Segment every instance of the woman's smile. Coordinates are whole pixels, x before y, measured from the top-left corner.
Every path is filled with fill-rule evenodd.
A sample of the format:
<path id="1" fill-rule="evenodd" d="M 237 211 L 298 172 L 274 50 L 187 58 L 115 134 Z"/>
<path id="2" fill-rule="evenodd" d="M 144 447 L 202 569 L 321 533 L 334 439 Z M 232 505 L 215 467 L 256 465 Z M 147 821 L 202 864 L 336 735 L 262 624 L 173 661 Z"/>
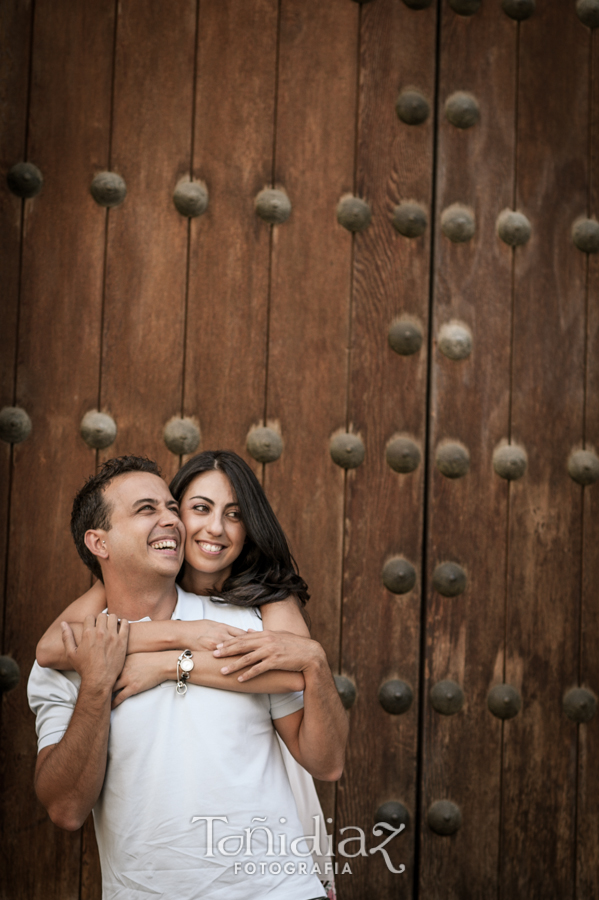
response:
<path id="1" fill-rule="evenodd" d="M 198 475 L 189 485 L 182 498 L 181 505 L 181 517 L 187 533 L 185 552 L 186 567 L 183 580 L 184 588 L 200 594 L 208 590 L 218 590 L 228 578 L 233 564 L 242 551 L 246 537 L 246 530 L 242 520 L 236 495 L 227 476 L 219 470 L 209 470 Z"/>

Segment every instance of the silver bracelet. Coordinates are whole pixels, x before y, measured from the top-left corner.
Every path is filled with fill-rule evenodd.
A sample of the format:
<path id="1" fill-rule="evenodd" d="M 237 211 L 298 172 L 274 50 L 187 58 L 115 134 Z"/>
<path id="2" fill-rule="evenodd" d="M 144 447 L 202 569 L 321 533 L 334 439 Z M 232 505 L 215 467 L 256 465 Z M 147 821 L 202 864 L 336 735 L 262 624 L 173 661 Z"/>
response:
<path id="1" fill-rule="evenodd" d="M 187 686 L 186 682 L 189 680 L 190 674 L 194 667 L 194 663 L 192 658 L 193 654 L 188 648 L 182 652 L 177 661 L 177 674 L 176 693 L 183 696 L 187 691 Z"/>

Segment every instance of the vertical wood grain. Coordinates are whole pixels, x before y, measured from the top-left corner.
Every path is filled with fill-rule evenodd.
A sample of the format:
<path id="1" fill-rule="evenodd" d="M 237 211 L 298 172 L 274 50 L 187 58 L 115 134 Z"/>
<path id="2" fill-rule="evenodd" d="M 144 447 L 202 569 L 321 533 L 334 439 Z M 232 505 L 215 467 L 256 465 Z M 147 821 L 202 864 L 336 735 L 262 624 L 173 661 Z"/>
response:
<path id="1" fill-rule="evenodd" d="M 180 177 L 190 172 L 193 80 L 196 25 L 196 0 L 177 0 L 168 4 L 152 4 L 131 0 L 118 8 L 112 139 L 110 166 L 127 183 L 127 197 L 122 205 L 109 211 L 100 406 L 115 417 L 118 429 L 116 442 L 100 454 L 102 459 L 130 452 L 158 460 L 168 481 L 178 467 L 179 458 L 168 451 L 163 440 L 163 427 L 172 417 L 181 415 L 188 221 L 176 210 L 171 196 Z"/>
<path id="2" fill-rule="evenodd" d="M 285 189 L 293 206 L 289 221 L 273 229 L 266 419 L 279 426 L 286 447 L 281 458 L 265 468 L 266 491 L 291 541 L 293 552 L 313 595 L 309 605 L 313 635 L 323 644 L 334 672 L 338 667 L 344 474 L 330 459 L 328 447 L 331 434 L 346 424 L 348 322 L 351 250 L 351 236 L 338 225 L 335 211 L 340 195 L 352 191 L 354 166 L 358 5 L 339 0 L 325 4 L 312 0 L 300 4 L 283 0 L 281 8 L 274 187 Z M 332 792 L 328 785 L 325 813 L 332 814 Z"/>
<path id="3" fill-rule="evenodd" d="M 588 900 L 599 895 L 599 780 L 599 713 L 592 721 L 578 726 L 579 747 L 576 845 L 577 849 L 576 900 Z M 597 586 L 599 582 L 599 483 L 583 488 L 583 518 L 581 632 L 579 683 L 599 697 L 599 605 L 597 601 Z M 587 269 L 586 323 L 586 380 L 583 440 L 586 448 L 599 454 L 599 253 L 588 256 Z M 586 213 L 596 220 L 599 216 L 599 32 L 588 33 L 591 63 L 590 77 L 588 187 L 589 204 Z"/>
<path id="4" fill-rule="evenodd" d="M 504 725 L 501 897 L 526 894 L 555 898 L 573 897 L 577 726 L 562 713 L 562 696 L 578 679 L 582 489 L 569 478 L 566 467 L 571 449 L 581 440 L 583 416 L 586 257 L 572 244 L 571 224 L 587 207 L 588 36 L 571 7 L 556 0 L 547 0 L 521 28 L 519 71 L 517 182 L 517 203 L 522 209 L 534 211 L 534 231 L 525 252 L 516 257 L 513 344 L 512 437 L 526 447 L 529 463 L 527 476 L 511 485 L 508 582 L 506 680 L 522 690 L 523 712 Z"/>
<path id="5" fill-rule="evenodd" d="M 23 674 L 20 686 L 6 698 L 2 727 L 5 789 L 2 802 L 9 818 L 3 841 L 12 898 L 73 898 L 79 895 L 79 860 L 81 837 L 55 829 L 33 794 L 33 773 L 36 753 L 34 723 L 26 701 L 26 680 L 34 658 L 36 640 L 68 598 L 87 589 L 89 575 L 79 560 L 68 529 L 72 496 L 95 466 L 95 455 L 79 436 L 79 423 L 84 412 L 97 403 L 105 212 L 92 199 L 88 189 L 96 167 L 106 164 L 107 157 L 114 2 L 97 0 L 86 5 L 38 0 L 35 9 L 28 156 L 44 173 L 44 190 L 25 206 L 16 401 L 29 412 L 34 425 L 31 437 L 14 448 L 5 639 L 5 649 L 17 659 Z"/>
<path id="6" fill-rule="evenodd" d="M 505 16 L 498 5 L 485 4 L 473 17 L 461 17 L 443 3 L 439 65 L 437 187 L 435 218 L 435 269 L 431 383 L 427 557 L 426 657 L 422 699 L 423 735 L 420 890 L 426 897 L 485 897 L 497 891 L 500 791 L 500 722 L 488 712 L 486 700 L 490 687 L 503 681 L 507 484 L 493 472 L 492 457 L 496 445 L 509 439 L 509 414 L 512 252 L 496 235 L 496 218 L 503 209 L 513 207 L 514 122 L 517 24 Z M 475 237 L 464 243 L 453 243 L 440 229 L 441 212 L 456 202 L 472 209 L 476 223 Z M 465 360 L 448 359 L 439 348 L 440 329 L 455 320 L 472 330 L 472 352 Z M 462 477 L 450 480 L 436 466 L 437 449 L 446 441 L 460 441 L 470 453 L 470 471 Z M 457 90 L 472 94 L 480 108 L 480 122 L 465 130 L 447 120 L 444 104 Z M 453 836 L 440 836 L 430 829 L 427 818 L 430 805 L 446 799 L 460 807 L 464 824 Z M 450 560 L 465 569 L 468 580 L 465 592 L 455 598 L 440 595 L 431 584 L 435 567 Z M 458 683 L 466 696 L 462 710 L 445 717 L 431 706 L 430 690 L 443 679 Z"/>
<path id="7" fill-rule="evenodd" d="M 391 222 L 392 209 L 402 200 L 417 200 L 431 213 L 434 116 L 436 13 L 432 7 L 419 13 L 391 0 L 381 0 L 362 9 L 360 39 L 360 83 L 356 193 L 372 204 L 373 220 L 366 232 L 354 236 L 351 351 L 348 426 L 362 437 L 366 450 L 365 462 L 347 476 L 342 643 L 342 672 L 356 681 L 357 699 L 351 711 L 351 730 L 346 770 L 338 792 L 339 826 L 363 827 L 370 847 L 383 841 L 371 834 L 379 805 L 397 800 L 407 807 L 411 821 L 405 833 L 391 841 L 389 852 L 395 867 L 402 863 L 407 870 L 400 875 L 389 872 L 381 853 L 351 860 L 353 875 L 340 880 L 344 898 L 359 898 L 371 892 L 381 898 L 413 896 L 417 768 L 418 686 L 420 628 L 420 576 L 413 591 L 401 596 L 388 592 L 381 582 L 381 570 L 389 556 L 403 555 L 419 573 L 422 560 L 422 529 L 426 411 L 430 226 L 422 237 L 412 240 L 397 234 Z M 399 357 L 388 345 L 387 333 L 392 322 L 403 313 L 418 320 L 423 332 L 423 347 L 413 356 Z M 399 433 L 411 437 L 422 450 L 421 465 L 411 474 L 397 474 L 386 465 L 386 443 Z M 399 121 L 394 105 L 401 90 L 415 86 L 428 100 L 431 112 L 426 122 L 415 127 Z M 391 679 L 405 680 L 412 688 L 415 699 L 408 713 L 392 716 L 381 707 L 377 695 L 382 684 Z"/>
<path id="8" fill-rule="evenodd" d="M 17 163 L 27 159 L 26 130 L 29 78 L 30 37 L 32 21 L 32 7 L 14 1 L 4 5 L 4 14 L 0 21 L 0 45 L 6 48 L 0 59 L 0 170 L 3 176 Z M 0 265 L 3 276 L 0 341 L 0 409 L 15 404 L 15 366 L 17 349 L 22 223 L 26 201 L 11 194 L 4 176 L 0 188 Z M 0 582 L 3 600 L 0 612 L 0 628 L 3 622 L 8 530 L 10 469 L 12 452 L 10 444 L 2 441 L 0 445 L 0 482 L 7 487 L 0 495 Z"/>
<path id="9" fill-rule="evenodd" d="M 232 449 L 246 457 L 260 476 L 262 467 L 251 460 L 244 447 L 250 426 L 260 424 L 264 414 L 270 226 L 256 216 L 254 202 L 257 192 L 270 185 L 272 174 L 278 6 L 276 0 L 259 0 L 250 4 L 236 0 L 202 0 L 200 7 L 194 161 L 194 177 L 207 183 L 211 202 L 204 216 L 191 222 L 190 273 L 186 342 L 185 413 L 200 416 L 203 449 Z"/>

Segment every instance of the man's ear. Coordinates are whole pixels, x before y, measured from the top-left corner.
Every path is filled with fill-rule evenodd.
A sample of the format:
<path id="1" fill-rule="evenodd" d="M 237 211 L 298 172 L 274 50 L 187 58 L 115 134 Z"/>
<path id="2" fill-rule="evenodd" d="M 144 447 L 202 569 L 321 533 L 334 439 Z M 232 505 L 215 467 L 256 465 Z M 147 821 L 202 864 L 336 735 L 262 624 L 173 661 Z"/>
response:
<path id="1" fill-rule="evenodd" d="M 93 555 L 102 559 L 108 559 L 108 552 L 106 544 L 106 532 L 102 529 L 87 530 L 84 537 L 84 541 L 88 549 Z"/>

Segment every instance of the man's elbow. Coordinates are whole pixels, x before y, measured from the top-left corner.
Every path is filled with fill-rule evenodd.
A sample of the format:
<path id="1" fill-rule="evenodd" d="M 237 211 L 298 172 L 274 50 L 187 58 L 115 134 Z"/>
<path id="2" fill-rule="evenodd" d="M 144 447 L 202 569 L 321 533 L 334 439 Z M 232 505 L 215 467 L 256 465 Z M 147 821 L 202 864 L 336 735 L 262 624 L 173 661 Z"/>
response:
<path id="1" fill-rule="evenodd" d="M 340 766 L 319 770 L 312 770 L 310 774 L 319 781 L 328 782 L 335 782 L 341 779 L 344 769 L 342 763 Z"/>
<path id="2" fill-rule="evenodd" d="M 43 668 L 51 668 L 51 661 L 49 657 L 49 654 L 42 638 L 38 643 L 36 647 L 36 660 L 39 666 Z"/>
<path id="3" fill-rule="evenodd" d="M 77 811 L 59 803 L 60 804 L 51 804 L 47 807 L 47 811 L 50 818 L 54 825 L 67 831 L 78 831 L 83 825 L 87 816 L 81 814 Z"/>

